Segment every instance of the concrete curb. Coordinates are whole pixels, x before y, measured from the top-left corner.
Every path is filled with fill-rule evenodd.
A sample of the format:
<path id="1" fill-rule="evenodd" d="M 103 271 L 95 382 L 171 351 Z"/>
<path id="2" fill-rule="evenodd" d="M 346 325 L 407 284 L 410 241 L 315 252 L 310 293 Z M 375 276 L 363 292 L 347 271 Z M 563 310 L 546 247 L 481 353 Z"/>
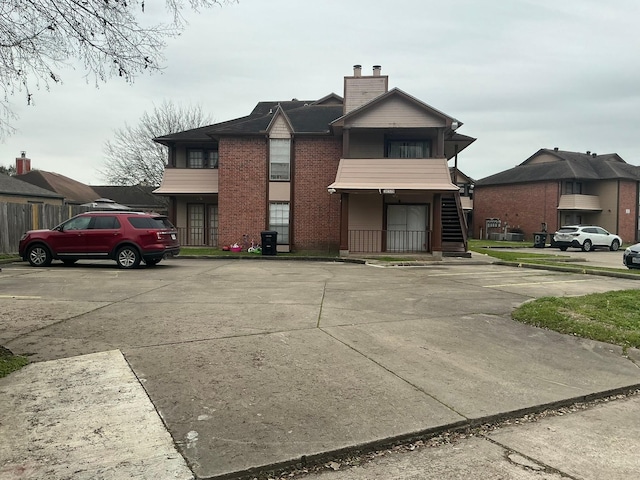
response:
<path id="1" fill-rule="evenodd" d="M 623 271 L 617 272 L 613 271 L 592 269 L 588 267 L 555 266 L 535 264 L 523 262 L 514 262 L 497 260 L 491 263 L 498 265 L 511 266 L 521 268 L 525 268 L 573 273 L 580 273 L 590 275 L 606 276 L 634 280 L 640 280 L 640 275 L 636 274 L 627 273 Z"/>
<path id="2" fill-rule="evenodd" d="M 473 418 L 405 434 L 393 436 L 367 443 L 330 450 L 289 460 L 233 472 L 208 478 L 224 480 L 228 479 L 247 480 L 252 479 L 255 475 L 278 476 L 289 474 L 294 469 L 318 468 L 328 461 L 339 461 L 348 457 L 361 455 L 423 440 L 427 440 L 443 434 L 451 434 L 460 433 L 487 425 L 492 425 L 525 417 L 580 404 L 587 404 L 622 395 L 625 396 L 637 394 L 640 390 L 640 383 L 628 386 L 579 396 L 571 398 L 542 404 L 488 416 Z"/>

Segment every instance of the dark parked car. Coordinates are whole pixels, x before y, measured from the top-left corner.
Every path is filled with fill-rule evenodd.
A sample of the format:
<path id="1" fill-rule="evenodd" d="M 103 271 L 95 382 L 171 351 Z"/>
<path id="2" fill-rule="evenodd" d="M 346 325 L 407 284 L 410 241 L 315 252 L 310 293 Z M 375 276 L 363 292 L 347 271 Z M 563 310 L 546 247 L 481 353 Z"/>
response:
<path id="1" fill-rule="evenodd" d="M 558 248 L 563 251 L 566 251 L 568 247 L 581 248 L 584 252 L 588 252 L 597 248 L 606 248 L 612 251 L 617 251 L 622 243 L 622 239 L 618 236 L 609 232 L 602 227 L 589 225 L 572 225 L 568 226 L 564 226 L 554 233 L 552 239 L 551 246 Z"/>
<path id="2" fill-rule="evenodd" d="M 62 260 L 66 264 L 72 264 L 78 260 L 87 259 L 114 259 L 120 268 L 136 268 L 142 260 L 149 266 L 154 266 L 166 257 L 177 255 L 180 250 L 176 229 L 166 217 L 157 215 L 135 212 L 88 212 L 76 216 L 49 230 L 34 230 L 26 232 L 22 237 L 19 244 L 19 255 L 33 266 L 37 267 L 49 265 L 54 259 Z"/>
<path id="3" fill-rule="evenodd" d="M 630 269 L 640 269 L 640 243 L 637 243 L 627 248 L 626 248 L 623 254 L 623 264 Z"/>

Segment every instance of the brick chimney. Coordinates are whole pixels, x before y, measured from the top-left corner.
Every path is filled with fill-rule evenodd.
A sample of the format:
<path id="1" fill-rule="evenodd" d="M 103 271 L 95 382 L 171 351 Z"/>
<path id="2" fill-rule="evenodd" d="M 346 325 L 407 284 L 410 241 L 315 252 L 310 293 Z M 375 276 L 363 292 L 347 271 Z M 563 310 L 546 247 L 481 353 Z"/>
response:
<path id="1" fill-rule="evenodd" d="M 25 174 L 31 171 L 31 159 L 26 158 L 26 152 L 22 150 L 21 156 L 15 159 L 16 175 L 20 175 Z"/>
<path id="2" fill-rule="evenodd" d="M 354 65 L 354 74 L 350 77 L 348 76 L 344 77 L 344 112 L 345 114 L 365 104 L 388 91 L 388 76 L 381 75 L 381 66 L 377 65 L 373 67 L 373 74 L 370 76 L 362 76 L 362 67 L 359 65 Z"/>

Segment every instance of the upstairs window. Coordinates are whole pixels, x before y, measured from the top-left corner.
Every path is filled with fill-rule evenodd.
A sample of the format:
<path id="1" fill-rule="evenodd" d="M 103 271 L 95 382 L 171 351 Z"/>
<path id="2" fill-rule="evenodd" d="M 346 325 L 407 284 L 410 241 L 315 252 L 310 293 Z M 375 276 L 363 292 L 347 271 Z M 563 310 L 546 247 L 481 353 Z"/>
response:
<path id="1" fill-rule="evenodd" d="M 431 158 L 431 142 L 428 140 L 387 140 L 387 158 Z"/>
<path id="2" fill-rule="evenodd" d="M 291 146 L 290 139 L 270 139 L 269 143 L 270 181 L 290 181 L 290 168 Z"/>
<path id="3" fill-rule="evenodd" d="M 189 149 L 187 155 L 187 168 L 218 168 L 218 150 Z"/>
<path id="4" fill-rule="evenodd" d="M 574 194 L 582 194 L 583 192 L 582 184 L 581 182 L 569 181 L 565 181 L 563 187 L 563 194 L 571 195 Z"/>

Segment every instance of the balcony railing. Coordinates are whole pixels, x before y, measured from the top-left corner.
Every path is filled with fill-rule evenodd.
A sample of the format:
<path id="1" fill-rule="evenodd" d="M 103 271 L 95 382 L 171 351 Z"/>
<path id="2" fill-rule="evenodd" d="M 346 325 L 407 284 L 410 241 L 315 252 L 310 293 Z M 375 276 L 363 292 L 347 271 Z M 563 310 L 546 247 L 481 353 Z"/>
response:
<path id="1" fill-rule="evenodd" d="M 181 246 L 199 246 L 218 247 L 218 229 L 209 229 L 193 227 L 178 227 L 178 238 Z"/>
<path id="2" fill-rule="evenodd" d="M 349 251 L 355 253 L 406 252 L 404 253 L 431 252 L 431 231 L 379 230 L 349 230 Z"/>

